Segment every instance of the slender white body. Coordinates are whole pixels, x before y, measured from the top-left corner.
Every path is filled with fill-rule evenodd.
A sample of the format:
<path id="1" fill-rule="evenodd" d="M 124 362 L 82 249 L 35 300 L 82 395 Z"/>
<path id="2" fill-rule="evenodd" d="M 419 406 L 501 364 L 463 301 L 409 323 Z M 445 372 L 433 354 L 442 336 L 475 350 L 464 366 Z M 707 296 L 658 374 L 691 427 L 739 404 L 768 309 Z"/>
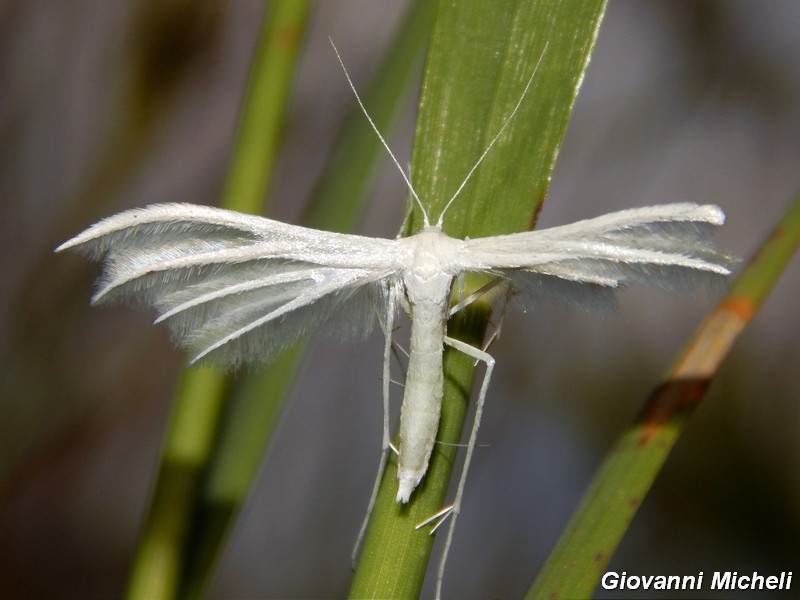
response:
<path id="1" fill-rule="evenodd" d="M 411 310 L 411 327 L 409 356 L 399 429 L 398 484 L 397 501 L 407 503 L 411 494 L 426 472 L 438 429 L 444 385 L 442 362 L 445 332 L 453 274 L 457 267 L 458 252 L 463 242 L 447 236 L 436 228 L 431 227 L 402 241 L 409 251 L 410 264 L 403 274 L 403 281 Z"/>
<path id="2" fill-rule="evenodd" d="M 438 302 L 427 301 L 413 306 L 408 368 L 406 377 L 404 398 L 401 408 L 399 436 L 398 477 L 397 502 L 408 503 L 411 494 L 427 471 L 428 465 L 438 430 L 443 394 L 443 375 L 442 366 L 444 331 L 446 312 Z"/>

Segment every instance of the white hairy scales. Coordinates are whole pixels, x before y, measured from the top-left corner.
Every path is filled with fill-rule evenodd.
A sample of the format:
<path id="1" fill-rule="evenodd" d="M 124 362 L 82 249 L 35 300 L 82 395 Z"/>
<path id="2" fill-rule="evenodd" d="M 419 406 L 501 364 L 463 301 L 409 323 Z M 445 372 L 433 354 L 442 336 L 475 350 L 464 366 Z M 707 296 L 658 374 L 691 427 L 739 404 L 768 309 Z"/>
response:
<path id="1" fill-rule="evenodd" d="M 105 219 L 57 249 L 79 249 L 97 257 L 105 256 L 105 271 L 93 301 L 136 298 L 154 306 L 171 329 L 176 341 L 193 352 L 192 362 L 203 359 L 229 366 L 268 360 L 276 352 L 343 309 L 352 299 L 356 313 L 342 316 L 362 333 L 369 329 L 376 308 L 386 321 L 385 306 L 407 303 L 411 316 L 410 354 L 401 414 L 397 501 L 406 503 L 427 469 L 438 426 L 443 387 L 442 354 L 453 279 L 463 273 L 476 272 L 506 279 L 524 292 L 558 294 L 558 281 L 584 286 L 571 289 L 571 301 L 591 307 L 628 280 L 665 287 L 682 287 L 685 271 L 726 276 L 728 269 L 707 243 L 703 230 L 722 223 L 725 217 L 717 207 L 684 203 L 628 210 L 552 229 L 465 240 L 448 237 L 437 224 L 407 238 L 384 239 L 319 231 L 221 209 L 185 204 L 168 204 L 136 209 Z M 303 314 L 303 320 L 286 319 L 295 314 Z"/>
<path id="2" fill-rule="evenodd" d="M 231 368 L 247 363 L 265 363 L 302 335 L 324 329 L 356 338 L 368 333 L 377 315 L 385 336 L 383 378 L 383 449 L 378 477 L 369 503 L 372 508 L 390 444 L 388 412 L 392 329 L 398 305 L 406 308 L 412 317 L 409 356 L 400 421 L 397 502 L 407 502 L 426 472 L 437 434 L 443 393 L 442 350 L 445 343 L 487 365 L 476 403 L 475 417 L 453 505 L 433 516 L 437 527 L 449 513 L 452 517 L 437 575 L 437 598 L 441 595 L 442 578 L 494 362 L 486 352 L 445 336 L 454 279 L 466 273 L 478 273 L 507 283 L 515 295 L 531 302 L 553 298 L 590 310 L 613 302 L 616 290 L 628 282 L 683 291 L 727 277 L 729 258 L 715 250 L 709 240 L 710 231 L 724 222 L 724 214 L 717 206 L 680 203 L 626 210 L 550 229 L 463 240 L 450 237 L 442 231 L 444 215 L 516 113 L 533 79 L 535 69 L 513 109 L 432 225 L 419 196 L 367 113 L 363 111 L 400 171 L 423 218 L 424 230 L 407 238 L 385 239 L 320 231 L 227 210 L 187 204 L 165 204 L 127 211 L 103 220 L 56 249 L 75 249 L 105 262 L 93 303 L 129 299 L 155 307 L 159 315 L 156 321 L 167 323 L 177 344 L 191 351 L 192 361 L 204 360 Z M 363 105 L 345 69 L 345 74 L 362 109 Z"/>

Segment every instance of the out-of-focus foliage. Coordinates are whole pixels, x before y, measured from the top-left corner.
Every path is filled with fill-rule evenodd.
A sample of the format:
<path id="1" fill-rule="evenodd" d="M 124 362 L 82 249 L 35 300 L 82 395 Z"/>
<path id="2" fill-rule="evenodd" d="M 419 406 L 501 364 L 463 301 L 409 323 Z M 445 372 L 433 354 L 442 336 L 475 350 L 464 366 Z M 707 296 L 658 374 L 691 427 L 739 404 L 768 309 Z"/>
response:
<path id="1" fill-rule="evenodd" d="M 0 9 L 0 250 L 0 564 L 0 596 L 118 596 L 123 587 L 180 358 L 146 312 L 126 309 L 90 310 L 87 302 L 96 268 L 77 258 L 51 255 L 54 246 L 98 218 L 121 208 L 161 201 L 215 202 L 219 195 L 242 91 L 264 3 L 254 1 L 198 3 L 91 0 L 83 3 L 9 2 Z M 539 226 L 555 225 L 629 206 L 685 200 L 720 203 L 730 218 L 717 240 L 737 255 L 748 256 L 798 190 L 800 119 L 800 7 L 790 1 L 675 3 L 657 1 L 611 4 L 552 181 Z M 493 352 L 498 362 L 476 457 L 448 570 L 448 593 L 459 597 L 520 596 L 559 533 L 601 456 L 710 302 L 632 291 L 624 301 L 624 319 L 598 319 L 555 306 L 509 317 Z M 800 537 L 797 397 L 800 387 L 792 358 L 799 354 L 795 262 L 733 352 L 609 568 L 634 572 L 694 573 L 700 570 L 791 570 Z M 298 389 L 258 488 L 212 589 L 214 595 L 344 595 L 350 582 L 349 551 L 368 496 L 380 442 L 380 343 L 358 346 L 321 341 L 307 362 L 305 384 Z M 335 39 L 358 83 L 367 79 L 402 13 L 402 3 L 342 2 L 319 4 L 300 69 L 276 191 L 278 218 L 295 222 L 343 113 L 354 104 L 329 48 L 328 34 Z M 361 232 L 394 236 L 401 221 L 405 189 L 388 164 Z M 402 160 L 409 155 L 409 129 L 391 142 Z M 271 512 L 258 510 L 266 498 Z"/>

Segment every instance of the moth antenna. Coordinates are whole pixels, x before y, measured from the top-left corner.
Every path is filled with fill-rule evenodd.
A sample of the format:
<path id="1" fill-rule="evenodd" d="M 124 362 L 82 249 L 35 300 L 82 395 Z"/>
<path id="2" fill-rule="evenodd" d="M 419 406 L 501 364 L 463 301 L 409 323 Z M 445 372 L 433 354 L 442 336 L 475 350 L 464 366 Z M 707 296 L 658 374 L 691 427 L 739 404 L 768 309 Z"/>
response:
<path id="1" fill-rule="evenodd" d="M 375 124 L 365 107 L 352 81 L 340 55 L 331 37 L 328 38 L 331 44 L 349 85 L 356 98 L 357 102 L 372 128 L 375 133 L 397 167 L 411 194 L 422 212 L 425 226 L 430 227 L 430 221 L 427 212 L 404 170 Z"/>
<path id="2" fill-rule="evenodd" d="M 479 157 L 453 195 L 448 201 L 440 214 L 437 223 L 437 227 L 442 228 L 445 214 L 471 178 L 475 171 L 493 147 L 505 130 L 518 111 L 531 85 L 541 63 L 546 53 L 550 41 L 546 42 L 543 50 L 532 73 L 527 82 L 515 106 L 498 131 Z"/>

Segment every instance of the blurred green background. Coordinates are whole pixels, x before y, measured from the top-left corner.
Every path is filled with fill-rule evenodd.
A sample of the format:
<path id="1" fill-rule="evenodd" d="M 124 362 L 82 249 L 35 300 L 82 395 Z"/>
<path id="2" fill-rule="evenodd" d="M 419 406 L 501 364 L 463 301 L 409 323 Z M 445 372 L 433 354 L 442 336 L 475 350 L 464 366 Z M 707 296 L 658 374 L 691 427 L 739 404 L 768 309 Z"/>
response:
<path id="1" fill-rule="evenodd" d="M 75 256 L 53 256 L 52 248 L 99 218 L 128 207 L 171 201 L 213 203 L 218 200 L 251 55 L 265 4 L 254 0 L 197 3 L 186 0 L 83 0 L 61 3 L 35 0 L 0 3 L 0 283 L 0 597 L 118 597 L 122 592 L 182 355 L 171 348 L 164 328 L 151 326 L 152 314 L 128 308 L 89 309 L 90 286 L 99 269 Z M 619 0 L 611 3 L 556 169 L 539 226 L 556 225 L 626 207 L 687 200 L 720 204 L 729 216 L 718 243 L 746 258 L 782 214 L 800 184 L 800 5 L 793 0 L 741 1 Z M 492 351 L 498 361 L 480 437 L 444 585 L 447 594 L 460 598 L 519 597 L 531 582 L 612 439 L 629 421 L 710 304 L 707 298 L 682 298 L 631 289 L 622 300 L 623 318 L 602 318 L 555 306 L 509 316 Z M 695 574 L 699 571 L 800 571 L 800 283 L 797 260 L 739 341 L 608 569 L 637 574 Z M 309 354 L 268 460 L 211 589 L 213 597 L 328 597 L 345 595 L 350 579 L 350 551 L 367 501 L 380 446 L 380 339 L 347 346 L 320 339 Z M 344 116 L 355 104 L 326 38 L 333 37 L 357 83 L 365 85 L 403 14 L 404 2 L 339 1 L 318 4 L 303 53 L 274 189 L 276 218 L 295 223 Z M 402 219 L 405 188 L 387 159 L 376 177 L 376 190 L 359 232 L 393 237 Z M 408 160 L 416 89 L 391 144 L 402 161 Z"/>

